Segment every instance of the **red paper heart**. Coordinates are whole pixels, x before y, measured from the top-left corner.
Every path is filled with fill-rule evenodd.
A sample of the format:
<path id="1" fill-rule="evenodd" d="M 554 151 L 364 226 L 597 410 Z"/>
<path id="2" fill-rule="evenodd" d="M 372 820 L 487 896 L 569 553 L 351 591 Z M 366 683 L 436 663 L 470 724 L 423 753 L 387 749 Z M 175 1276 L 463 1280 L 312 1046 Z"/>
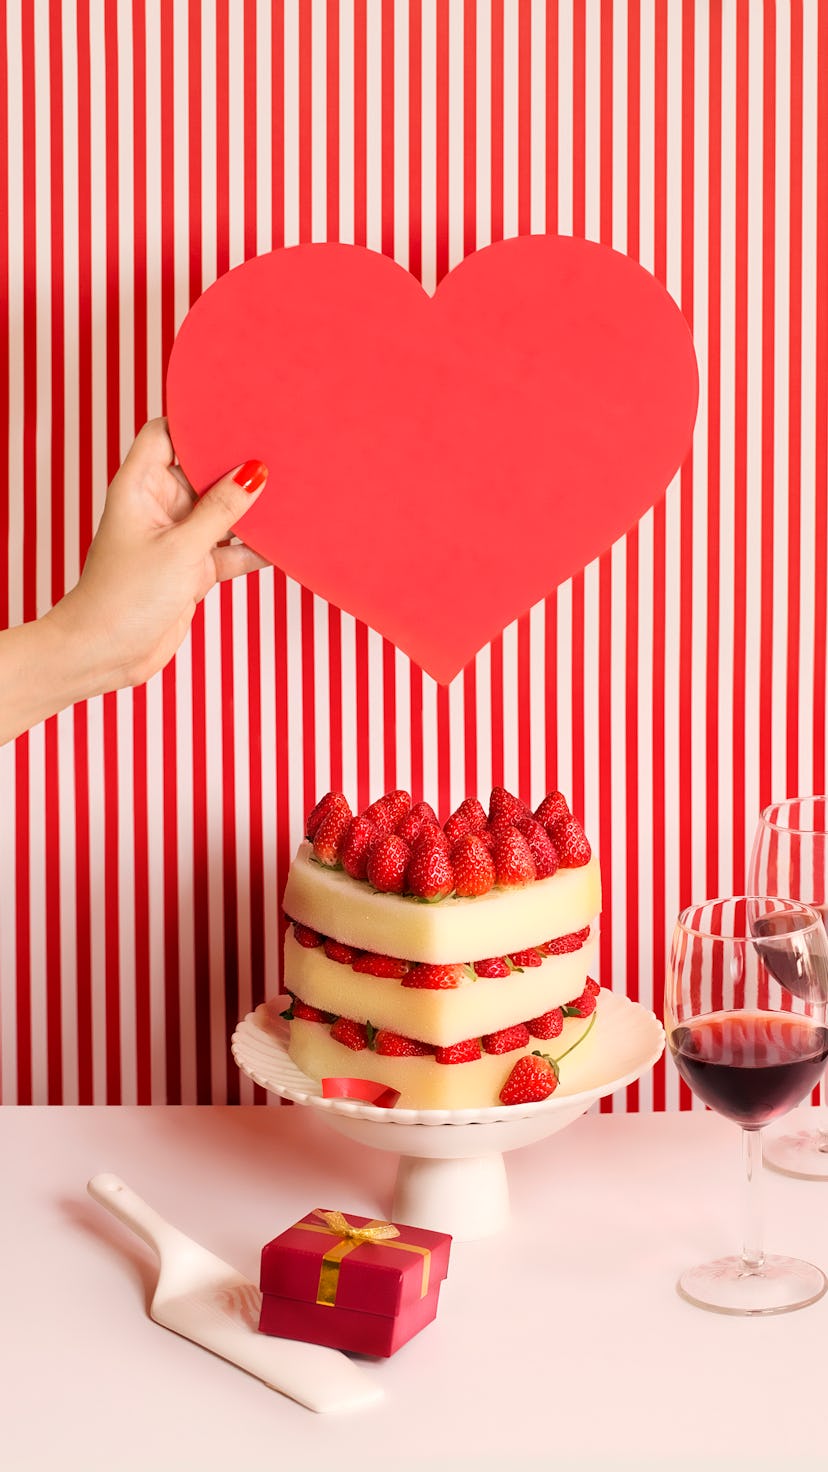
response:
<path id="1" fill-rule="evenodd" d="M 566 237 L 527 236 L 500 242 L 463 260 L 430 298 L 413 277 L 386 257 L 355 247 L 329 243 L 289 248 L 251 260 L 222 277 L 194 304 L 175 341 L 167 377 L 167 407 L 172 438 L 184 470 L 198 492 L 249 457 L 264 460 L 270 471 L 267 489 L 235 529 L 246 542 L 294 578 L 387 636 L 439 681 L 447 683 L 497 632 L 609 546 L 660 497 L 689 448 L 698 397 L 698 373 L 688 327 L 671 298 L 655 279 L 630 259 L 597 244 Z"/>

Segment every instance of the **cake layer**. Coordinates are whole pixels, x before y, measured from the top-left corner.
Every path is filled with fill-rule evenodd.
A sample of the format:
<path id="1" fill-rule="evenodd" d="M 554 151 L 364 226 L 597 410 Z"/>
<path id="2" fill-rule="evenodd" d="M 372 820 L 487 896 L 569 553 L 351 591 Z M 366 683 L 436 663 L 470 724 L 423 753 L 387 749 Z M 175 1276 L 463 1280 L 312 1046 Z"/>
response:
<path id="1" fill-rule="evenodd" d="M 422 963 L 458 963 L 507 954 L 576 931 L 593 922 L 601 907 L 600 871 L 594 856 L 584 867 L 558 870 L 556 874 L 517 889 L 494 889 L 476 898 L 450 897 L 431 904 L 409 897 L 374 892 L 366 882 L 354 880 L 342 870 L 324 867 L 312 857 L 312 845 L 303 842 L 289 871 L 284 900 L 284 911 L 289 917 L 345 944 Z"/>
<path id="2" fill-rule="evenodd" d="M 329 959 L 321 946 L 308 950 L 296 941 L 291 930 L 285 937 L 284 986 L 301 1000 L 321 1010 L 444 1047 L 474 1036 L 481 1036 L 539 1016 L 578 997 L 584 989 L 595 944 L 591 938 L 577 952 L 545 959 L 541 965 L 500 978 L 467 978 L 458 988 L 450 990 L 424 990 L 403 987 L 399 981 L 357 973 L 348 966 Z"/>
<path id="3" fill-rule="evenodd" d="M 576 1066 L 593 1046 L 601 1019 L 596 1019 L 588 1037 L 584 1037 L 594 1019 L 590 1019 L 568 1019 L 560 1036 L 552 1041 L 530 1040 L 529 1046 L 501 1055 L 484 1054 L 480 1059 L 466 1063 L 440 1064 L 428 1057 L 399 1058 L 379 1055 L 368 1049 L 355 1052 L 332 1039 L 327 1028 L 319 1023 L 296 1019 L 290 1023 L 289 1055 L 303 1072 L 315 1079 L 341 1076 L 368 1079 L 399 1090 L 398 1108 L 431 1109 L 451 1109 L 494 1106 L 499 1102 L 499 1094 L 518 1059 L 525 1054 L 538 1050 L 556 1059 L 583 1037 L 583 1044 L 561 1063 L 561 1089 L 567 1084 L 567 1065 L 572 1064 L 572 1074 L 576 1077 Z"/>

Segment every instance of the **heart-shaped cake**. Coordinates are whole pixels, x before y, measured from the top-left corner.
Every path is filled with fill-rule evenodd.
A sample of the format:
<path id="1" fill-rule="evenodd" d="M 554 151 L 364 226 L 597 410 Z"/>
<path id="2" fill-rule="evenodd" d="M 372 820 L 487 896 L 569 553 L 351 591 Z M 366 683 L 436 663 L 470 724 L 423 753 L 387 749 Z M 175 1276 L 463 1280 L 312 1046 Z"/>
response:
<path id="1" fill-rule="evenodd" d="M 609 546 L 660 498 L 689 449 L 698 398 L 698 374 L 689 328 L 667 291 L 637 263 L 605 246 L 567 237 L 526 236 L 500 242 L 468 257 L 444 279 L 433 297 L 392 260 L 361 248 L 337 244 L 300 245 L 252 259 L 219 279 L 193 306 L 176 337 L 167 374 L 167 410 L 172 439 L 184 471 L 199 493 L 240 462 L 259 458 L 270 468 L 267 489 L 235 529 L 240 537 L 292 577 L 385 635 L 436 679 L 447 684 L 496 633 Z"/>

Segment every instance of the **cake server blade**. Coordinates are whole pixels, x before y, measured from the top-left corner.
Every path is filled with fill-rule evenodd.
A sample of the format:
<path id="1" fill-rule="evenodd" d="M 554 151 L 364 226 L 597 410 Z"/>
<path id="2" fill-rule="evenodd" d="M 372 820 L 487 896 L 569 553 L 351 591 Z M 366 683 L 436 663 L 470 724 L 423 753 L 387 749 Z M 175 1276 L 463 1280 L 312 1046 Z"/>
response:
<path id="1" fill-rule="evenodd" d="M 337 1350 L 260 1334 L 257 1328 L 261 1298 L 259 1289 L 226 1263 L 164 1220 L 117 1176 L 104 1172 L 88 1181 L 87 1192 L 150 1246 L 160 1259 L 160 1271 L 149 1312 L 154 1321 L 246 1370 L 269 1386 L 314 1411 L 325 1412 L 355 1409 L 381 1401 L 384 1392 L 362 1369 Z"/>

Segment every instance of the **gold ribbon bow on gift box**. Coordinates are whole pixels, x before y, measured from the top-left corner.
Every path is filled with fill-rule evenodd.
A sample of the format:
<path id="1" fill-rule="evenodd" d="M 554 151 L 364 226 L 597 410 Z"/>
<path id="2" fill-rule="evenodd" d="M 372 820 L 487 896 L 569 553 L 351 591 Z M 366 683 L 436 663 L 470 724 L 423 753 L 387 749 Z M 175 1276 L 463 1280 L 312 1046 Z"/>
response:
<path id="1" fill-rule="evenodd" d="M 341 1212 L 316 1209 L 314 1213 L 325 1225 L 302 1222 L 295 1224 L 299 1229 L 335 1235 L 340 1239 L 322 1257 L 316 1303 L 321 1305 L 335 1306 L 341 1262 L 354 1249 L 366 1243 L 374 1243 L 418 1253 L 422 1256 L 423 1268 L 420 1298 L 425 1297 L 428 1289 L 430 1262 L 430 1249 L 420 1245 L 394 1240 L 399 1237 L 399 1229 L 389 1222 L 372 1221 L 362 1226 L 352 1225 Z"/>

